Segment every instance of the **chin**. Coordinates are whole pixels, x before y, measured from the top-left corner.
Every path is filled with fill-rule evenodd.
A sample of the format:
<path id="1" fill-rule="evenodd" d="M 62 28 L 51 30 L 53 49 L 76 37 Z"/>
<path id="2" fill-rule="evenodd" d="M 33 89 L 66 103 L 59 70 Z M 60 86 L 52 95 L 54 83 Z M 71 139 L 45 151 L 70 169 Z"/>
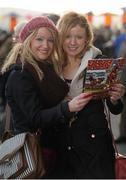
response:
<path id="1" fill-rule="evenodd" d="M 44 60 L 48 59 L 48 56 L 42 56 L 38 57 L 40 60 Z"/>

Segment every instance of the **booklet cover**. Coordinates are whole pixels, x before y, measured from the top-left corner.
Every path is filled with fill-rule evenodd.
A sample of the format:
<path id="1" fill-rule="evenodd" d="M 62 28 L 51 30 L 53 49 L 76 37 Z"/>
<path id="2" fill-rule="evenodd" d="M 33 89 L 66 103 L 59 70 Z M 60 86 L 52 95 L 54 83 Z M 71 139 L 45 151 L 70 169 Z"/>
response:
<path id="1" fill-rule="evenodd" d="M 124 66 L 125 59 L 123 58 L 118 58 L 116 59 L 92 59 L 88 61 L 88 65 L 86 71 L 84 87 L 84 92 L 92 92 L 94 96 L 94 98 L 103 98 L 108 96 L 108 91 L 111 87 L 113 83 L 116 83 L 120 81 L 121 73 Z"/>

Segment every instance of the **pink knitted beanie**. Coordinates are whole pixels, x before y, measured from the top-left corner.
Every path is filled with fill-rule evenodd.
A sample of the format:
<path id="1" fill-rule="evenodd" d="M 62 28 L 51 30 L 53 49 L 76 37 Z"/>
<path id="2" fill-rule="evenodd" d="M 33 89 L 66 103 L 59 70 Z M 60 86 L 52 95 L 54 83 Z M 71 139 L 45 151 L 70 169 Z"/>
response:
<path id="1" fill-rule="evenodd" d="M 24 27 L 21 31 L 20 34 L 20 41 L 22 42 L 26 41 L 25 40 L 35 29 L 43 27 L 47 27 L 53 29 L 55 31 L 57 31 L 57 29 L 55 25 L 52 20 L 51 20 L 45 16 L 37 16 L 39 17 L 32 18 Z"/>

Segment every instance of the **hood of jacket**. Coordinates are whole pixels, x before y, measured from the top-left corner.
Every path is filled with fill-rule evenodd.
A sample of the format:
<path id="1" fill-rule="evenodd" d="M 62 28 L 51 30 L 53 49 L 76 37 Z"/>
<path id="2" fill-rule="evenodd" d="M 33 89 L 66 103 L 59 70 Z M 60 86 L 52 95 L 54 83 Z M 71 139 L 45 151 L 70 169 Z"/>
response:
<path id="1" fill-rule="evenodd" d="M 85 69 L 87 67 L 88 61 L 88 60 L 93 59 L 95 59 L 97 56 L 102 55 L 102 52 L 97 48 L 93 46 L 85 53 L 85 54 L 82 59 L 81 64 L 73 79 L 72 80 L 70 87 L 70 92 L 69 90 L 68 97 L 71 98 L 72 98 L 80 94 L 81 92 L 82 94 L 83 88 L 83 78 L 79 79 L 80 75 Z"/>

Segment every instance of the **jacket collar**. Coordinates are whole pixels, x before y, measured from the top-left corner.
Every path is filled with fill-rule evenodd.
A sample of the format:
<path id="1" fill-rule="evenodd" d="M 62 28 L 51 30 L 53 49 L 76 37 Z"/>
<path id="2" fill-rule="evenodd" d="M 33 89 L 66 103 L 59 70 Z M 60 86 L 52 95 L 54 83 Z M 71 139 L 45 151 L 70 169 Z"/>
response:
<path id="1" fill-rule="evenodd" d="M 79 68 L 72 81 L 72 82 L 76 81 L 74 80 L 78 78 L 78 77 L 83 71 L 87 66 L 88 62 L 88 60 L 96 58 L 98 55 L 102 55 L 102 52 L 97 48 L 93 46 L 85 53 L 85 54 L 82 59 L 81 64 Z"/>

